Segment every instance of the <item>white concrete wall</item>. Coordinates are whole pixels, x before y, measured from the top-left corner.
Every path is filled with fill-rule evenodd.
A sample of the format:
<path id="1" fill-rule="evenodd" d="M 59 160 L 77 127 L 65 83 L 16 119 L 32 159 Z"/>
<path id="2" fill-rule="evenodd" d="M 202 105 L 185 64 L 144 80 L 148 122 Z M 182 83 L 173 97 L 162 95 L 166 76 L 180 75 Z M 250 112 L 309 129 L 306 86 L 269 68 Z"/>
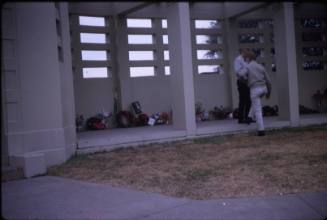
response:
<path id="1" fill-rule="evenodd" d="M 81 72 L 76 72 L 74 81 L 75 93 L 76 114 L 83 114 L 87 118 L 93 116 L 97 114 L 102 113 L 103 109 L 106 111 L 113 112 L 113 87 L 112 78 L 84 79 Z"/>
<path id="2" fill-rule="evenodd" d="M 148 114 L 171 110 L 171 93 L 169 80 L 171 76 L 157 76 L 153 77 L 139 77 L 130 79 L 130 103 L 134 101 L 139 101 L 144 112 Z M 83 114 L 86 116 L 91 116 L 101 112 L 103 107 L 109 111 L 113 111 L 112 79 L 76 79 L 75 84 L 76 114 Z M 200 101 L 207 110 L 212 110 L 214 106 L 219 106 L 230 107 L 231 105 L 229 90 L 228 77 L 225 73 L 222 75 L 204 75 L 200 76 L 194 75 L 195 99 L 196 101 Z"/>
<path id="3" fill-rule="evenodd" d="M 139 101 L 144 112 L 150 115 L 154 113 L 171 110 L 171 101 L 170 76 L 156 76 L 152 77 L 138 77 L 130 79 L 130 103 L 134 101 Z M 111 112 L 113 111 L 113 88 L 112 79 L 87 79 L 77 78 L 75 81 L 76 114 L 83 114 L 88 117 L 89 117 L 101 112 L 103 108 Z M 231 107 L 228 79 L 227 73 L 222 75 L 201 75 L 203 76 L 194 75 L 195 99 L 196 101 L 200 101 L 207 110 L 212 110 L 213 107 L 222 105 L 225 107 Z"/>
<path id="4" fill-rule="evenodd" d="M 171 74 L 171 78 L 170 83 L 173 94 L 172 97 L 172 102 L 173 124 L 175 129 L 179 129 L 186 130 L 187 135 L 194 135 L 196 130 L 195 117 L 195 102 L 193 74 L 192 73 L 194 63 L 192 57 L 192 43 L 190 17 L 189 3 L 177 3 L 169 5 L 167 17 L 169 43 Z"/>
<path id="5" fill-rule="evenodd" d="M 215 75 L 217 74 L 209 75 L 198 75 L 197 72 L 194 76 L 195 102 L 201 102 L 204 109 L 207 111 L 213 110 L 215 106 L 219 107 L 221 106 L 231 108 L 231 96 L 229 80 L 229 76 L 225 73 L 221 75 Z"/>
<path id="6" fill-rule="evenodd" d="M 157 112 L 166 111 L 171 108 L 171 95 L 169 89 L 169 78 L 172 76 L 165 76 L 160 72 L 156 77 L 150 77 L 130 78 L 127 84 L 129 97 L 127 102 L 140 101 L 144 112 L 151 114 Z M 198 75 L 194 70 L 194 81 L 195 101 L 201 101 L 205 110 L 211 110 L 213 107 L 222 105 L 226 107 L 237 107 L 238 100 L 238 96 L 232 97 L 232 92 L 238 94 L 236 86 L 231 91 L 231 85 L 230 78 L 231 70 L 226 69 L 224 75 Z M 88 115 L 96 114 L 104 107 L 111 111 L 113 105 L 112 100 L 112 88 L 113 84 L 111 79 L 80 80 L 78 77 L 75 82 L 76 102 L 76 112 Z M 313 108 L 313 102 L 310 96 L 315 92 L 316 88 L 323 89 L 326 85 L 326 74 L 322 73 L 308 74 L 301 69 L 303 68 L 298 68 L 299 94 L 300 103 Z M 190 3 L 190 13 L 191 19 L 218 19 L 223 17 L 223 3 L 199 3 Z M 142 18 L 140 17 L 166 18 L 167 10 L 167 3 L 161 3 L 159 4 L 153 4 L 140 10 L 130 14 L 129 17 Z M 271 96 L 269 100 L 263 99 L 263 105 L 267 105 L 271 106 L 278 105 L 278 98 L 277 73 L 270 70 L 270 58 L 266 62 L 266 66 L 272 81 L 273 88 Z M 274 6 L 266 6 L 250 13 L 241 16 L 237 19 L 273 19 L 274 11 Z M 239 13 L 247 3 L 227 3 L 228 11 L 226 12 L 230 15 Z M 323 13 L 324 10 L 317 6 L 307 10 L 313 13 Z M 231 56 L 237 56 L 238 50 L 230 50 Z M 123 59 L 119 59 L 120 65 L 125 66 L 128 64 Z M 270 56 L 270 51 L 265 48 L 265 56 Z M 225 55 L 223 63 L 227 64 L 229 58 Z M 259 5 L 263 3 L 255 3 L 250 7 Z M 266 47 L 269 43 L 260 46 Z M 237 36 L 235 36 L 235 43 L 237 40 Z M 231 8 L 232 4 L 234 8 Z"/>
<path id="7" fill-rule="evenodd" d="M 206 110 L 212 110 L 216 106 L 232 107 L 231 95 L 230 80 L 229 72 L 227 71 L 222 75 L 197 75 L 197 67 L 198 66 L 194 65 L 194 79 L 195 101 L 201 102 Z M 192 19 L 219 19 L 223 17 L 223 8 L 222 3 L 190 3 L 190 14 Z M 165 5 L 161 4 L 162 8 L 159 7 L 159 5 L 153 5 L 131 14 L 134 17 L 141 16 L 141 17 L 147 14 L 154 17 L 160 17 L 165 16 Z M 277 96 L 276 89 L 274 89 L 270 99 L 262 101 L 264 105 L 277 105 Z M 253 15 L 245 16 L 241 18 L 248 18 L 255 17 L 258 15 L 263 18 L 267 17 L 266 9 L 261 9 Z M 154 103 L 153 107 L 158 106 L 159 100 L 155 100 L 149 96 L 145 96 L 150 98 L 151 102 Z M 270 73 L 271 78 L 273 83 L 277 82 L 276 81 L 276 73 Z M 224 50 L 224 57 L 223 61 L 225 64 L 228 62 L 227 52 Z M 142 80 L 138 80 L 136 87 L 143 88 Z M 153 77 L 149 77 L 149 81 L 155 81 Z M 196 63 L 196 56 L 193 56 L 193 62 Z M 161 85 L 164 87 L 166 86 L 163 81 Z M 236 56 L 239 51 L 234 51 Z M 152 11 L 158 7 L 156 12 Z M 137 90 L 133 89 L 132 94 Z M 224 39 L 226 43 L 228 39 Z"/>
<path id="8" fill-rule="evenodd" d="M 3 105 L 5 112 L 5 135 L 8 142 L 8 153 L 11 158 L 11 162 L 16 165 L 23 164 L 31 158 L 31 153 L 36 153 L 43 155 L 44 159 L 32 164 L 41 167 L 62 163 L 76 151 L 76 141 L 74 121 L 74 106 L 71 68 L 70 45 L 67 4 L 61 4 L 62 42 L 58 42 L 56 27 L 56 11 L 54 3 L 14 3 L 7 7 L 3 30 L 5 34 L 3 40 L 5 47 L 2 52 L 4 63 L 3 71 L 5 78 L 3 94 L 7 98 Z M 59 63 L 57 44 L 62 45 L 64 52 L 64 62 Z M 29 175 L 36 166 L 30 168 L 24 167 Z M 44 164 L 38 164 L 42 160 Z"/>
<path id="9" fill-rule="evenodd" d="M 63 123 L 67 156 L 68 157 L 74 153 L 76 149 L 76 140 L 75 117 L 75 104 L 73 81 L 72 65 L 71 46 L 70 32 L 69 22 L 68 7 L 68 3 L 59 3 L 60 15 L 61 33 L 63 56 L 63 62 L 59 62 L 60 66 L 61 92 Z"/>
<path id="10" fill-rule="evenodd" d="M 110 33 L 110 38 L 114 33 L 111 24 L 107 27 L 103 28 L 82 27 L 85 28 L 82 30 L 78 22 L 78 15 L 72 15 L 70 23 L 71 21 L 70 29 L 72 33 L 72 43 L 70 46 L 74 49 L 74 53 L 72 54 L 74 70 L 73 75 L 75 106 L 75 111 L 76 115 L 83 114 L 84 118 L 86 119 L 100 113 L 103 111 L 113 112 L 113 80 L 111 71 L 108 72 L 108 78 L 83 78 L 82 67 L 105 67 L 109 65 L 115 57 L 112 48 L 112 43 L 111 39 L 109 45 L 89 45 L 85 46 L 80 44 L 80 32 L 85 32 L 96 33 L 100 30 L 103 30 L 103 33 Z M 103 61 L 99 63 L 99 61 L 81 61 L 81 49 L 98 49 L 105 50 L 109 48 L 110 53 L 109 56 L 110 61 Z M 116 70 L 112 67 L 112 71 Z M 103 16 L 98 14 L 97 14 L 97 16 Z M 81 15 L 85 15 L 83 12 Z"/>
<path id="11" fill-rule="evenodd" d="M 153 77 L 147 77 L 131 78 L 131 101 L 139 101 L 141 105 L 143 112 L 150 115 L 156 113 L 162 112 L 164 111 L 168 112 L 168 111 L 172 110 L 171 101 L 170 77 L 170 76 L 157 76 Z"/>
<path id="12" fill-rule="evenodd" d="M 55 19 L 55 11 L 53 3 L 17 3 L 17 41 L 19 77 L 21 85 L 21 89 L 22 101 L 21 105 L 22 109 L 22 128 L 25 133 L 21 135 L 24 145 L 24 152 L 36 151 L 45 148 L 56 148 L 64 146 L 62 124 L 63 124 L 60 79 L 60 73 L 57 49 L 57 37 Z"/>
<path id="13" fill-rule="evenodd" d="M 292 127 L 293 126 L 299 126 L 299 103 L 297 77 L 298 74 L 296 60 L 295 30 L 294 15 L 294 7 L 293 3 L 282 3 L 276 8 L 276 12 L 274 16 L 274 36 L 276 55 L 277 79 L 277 84 L 279 103 L 278 101 L 279 111 L 279 118 L 283 120 L 289 120 Z"/>
<path id="14" fill-rule="evenodd" d="M 298 72 L 298 76 L 299 104 L 300 104 L 313 109 L 316 109 L 316 105 L 312 96 L 317 90 L 322 91 L 327 88 L 327 70 L 321 71 L 304 71 L 302 67 L 302 61 L 307 60 L 327 60 L 326 55 L 323 57 L 313 57 L 303 58 L 302 53 L 302 47 L 311 45 L 316 47 L 317 46 L 326 47 L 326 42 L 319 42 L 307 43 L 302 42 L 302 30 L 300 27 L 300 19 L 303 17 L 319 17 L 327 19 L 326 10 L 327 12 L 327 5 L 322 3 L 303 3 L 295 6 L 295 13 L 296 35 L 297 56 Z"/>
<path id="15" fill-rule="evenodd" d="M 1 80 L 1 144 L 1 151 L 2 165 L 8 165 L 9 161 L 9 151 L 8 147 L 13 144 L 12 142 L 13 138 L 8 139 L 8 132 L 12 132 L 19 129 L 18 124 L 22 121 L 19 118 L 19 113 L 17 109 L 20 102 L 19 98 L 19 86 L 17 74 L 17 68 L 16 61 L 17 63 L 16 40 L 16 22 L 15 9 L 13 4 L 5 3 L 1 9 L 1 41 L 2 49 L 1 53 L 2 57 Z M 12 110 L 14 110 L 14 114 L 10 114 Z M 8 141 L 12 141 L 9 143 Z"/>
<path id="16" fill-rule="evenodd" d="M 53 128 L 60 127 L 62 120 L 60 116 L 61 110 L 61 105 L 60 88 L 59 65 L 56 45 L 57 39 L 56 29 L 54 25 L 55 19 L 53 5 L 46 3 L 37 4 L 25 3 L 18 3 L 17 6 L 18 53 L 19 57 L 20 77 L 22 85 L 23 96 L 23 108 L 24 130 L 37 130 L 45 128 Z M 49 113 L 54 114 L 50 117 Z"/>
<path id="17" fill-rule="evenodd" d="M 128 55 L 120 44 L 119 49 L 120 54 L 119 62 L 121 74 L 124 102 L 125 100 L 124 109 L 128 108 L 129 104 L 134 101 L 140 101 L 143 111 L 148 114 L 171 110 L 171 97 L 170 80 L 171 76 L 165 76 L 163 70 L 159 68 L 156 76 L 152 77 L 142 77 L 132 78 L 125 76 L 128 71 L 128 61 L 127 63 Z M 77 72 L 75 75 L 75 88 L 76 114 L 83 114 L 88 117 L 100 112 L 104 106 L 108 111 L 113 111 L 113 99 L 112 95 L 113 83 L 112 79 L 82 79 L 81 74 Z M 200 101 L 207 110 L 211 110 L 215 106 L 223 106 L 231 107 L 228 79 L 228 74 L 218 75 L 199 75 L 195 71 L 194 77 L 195 100 Z M 208 19 L 218 19 L 222 17 L 222 3 L 190 3 L 190 16 L 195 19 L 197 18 Z M 167 6 L 164 2 L 159 4 L 152 4 L 145 8 L 130 14 L 129 17 L 141 18 L 147 16 L 154 18 L 167 18 Z M 124 41 L 120 36 L 117 40 L 122 44 Z M 158 45 L 159 50 L 163 50 L 163 45 Z M 72 7 L 72 12 L 77 12 L 75 8 Z M 158 53 L 157 58 L 162 57 Z M 126 94 L 128 94 L 128 98 L 125 98 Z M 161 41 L 160 37 L 157 41 Z M 160 63 L 163 61 L 157 61 Z"/>

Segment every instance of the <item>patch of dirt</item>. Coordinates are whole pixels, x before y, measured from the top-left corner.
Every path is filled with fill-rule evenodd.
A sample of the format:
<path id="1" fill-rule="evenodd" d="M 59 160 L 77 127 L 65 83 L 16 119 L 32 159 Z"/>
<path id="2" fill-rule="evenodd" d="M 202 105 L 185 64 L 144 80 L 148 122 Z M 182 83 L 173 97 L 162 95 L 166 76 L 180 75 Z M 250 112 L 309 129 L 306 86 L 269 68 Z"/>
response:
<path id="1" fill-rule="evenodd" d="M 251 134 L 241 134 L 199 139 L 192 141 L 163 144 L 156 144 L 142 147 L 118 149 L 111 152 L 106 152 L 76 156 L 61 166 L 54 166 L 49 169 L 49 174 L 76 179 L 151 192 L 155 192 L 176 197 L 184 197 L 196 199 L 211 199 L 231 197 L 254 196 L 274 195 L 305 192 L 327 191 L 327 125 L 303 129 L 287 129 L 272 131 L 268 131 L 266 136 L 258 137 Z"/>

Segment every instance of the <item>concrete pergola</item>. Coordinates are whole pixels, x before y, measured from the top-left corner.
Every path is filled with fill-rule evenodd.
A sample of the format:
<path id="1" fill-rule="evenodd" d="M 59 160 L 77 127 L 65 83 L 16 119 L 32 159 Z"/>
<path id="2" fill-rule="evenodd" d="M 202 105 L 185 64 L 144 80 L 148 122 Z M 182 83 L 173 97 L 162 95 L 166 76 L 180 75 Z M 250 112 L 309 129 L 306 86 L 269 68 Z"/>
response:
<path id="1" fill-rule="evenodd" d="M 58 62 L 56 23 L 56 16 L 55 3 L 29 2 L 31 3 L 7 3 L 3 6 L 4 16 L 3 35 L 2 40 L 10 41 L 13 48 L 13 54 L 3 54 L 2 63 L 2 89 L 2 131 L 2 151 L 3 159 L 12 166 L 24 168 L 25 176 L 29 177 L 46 172 L 47 167 L 65 162 L 77 151 L 77 138 L 75 125 L 74 82 L 72 71 L 72 63 L 69 13 L 78 13 L 92 16 L 92 11 L 113 17 L 116 32 L 115 52 L 117 56 L 112 58 L 118 67 L 112 74 L 115 89 L 119 94 L 121 108 L 126 108 L 130 103 L 130 84 L 127 65 L 120 65 L 120 61 L 126 58 L 123 53 L 127 51 L 126 40 L 121 36 L 125 34 L 121 28 L 124 17 L 155 4 L 164 9 L 167 13 L 171 73 L 170 80 L 170 88 L 173 95 L 171 100 L 173 116 L 173 129 L 178 131 L 182 130 L 187 137 L 196 137 L 196 132 L 194 83 L 193 74 L 193 65 L 190 20 L 190 2 L 166 3 L 128 2 L 88 3 L 70 3 L 60 2 L 59 5 L 62 34 L 61 44 L 64 62 Z M 290 2 L 272 3 L 275 10 L 274 20 L 275 24 L 274 28 L 277 72 L 278 83 L 275 87 L 278 94 L 279 120 L 288 121 L 290 126 L 298 126 L 300 122 L 298 107 L 299 103 L 295 32 L 294 13 L 294 4 Z M 238 17 L 267 6 L 266 2 L 220 2 L 227 27 L 226 37 L 233 34 L 233 23 Z M 237 107 L 237 97 L 235 79 L 231 67 L 236 54 L 230 51 L 237 51 L 236 45 L 231 42 L 227 42 L 228 49 L 227 54 L 229 62 L 226 67 L 230 75 L 230 84 L 232 96 L 232 105 Z"/>

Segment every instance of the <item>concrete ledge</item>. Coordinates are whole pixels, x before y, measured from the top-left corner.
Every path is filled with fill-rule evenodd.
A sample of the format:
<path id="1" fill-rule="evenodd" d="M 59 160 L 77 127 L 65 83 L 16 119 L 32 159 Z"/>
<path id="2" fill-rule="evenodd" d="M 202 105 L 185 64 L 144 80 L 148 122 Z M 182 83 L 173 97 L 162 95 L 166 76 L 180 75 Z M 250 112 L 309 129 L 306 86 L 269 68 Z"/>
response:
<path id="1" fill-rule="evenodd" d="M 319 113 L 321 114 L 309 115 L 301 115 L 300 118 L 300 126 L 314 125 L 318 125 L 327 123 L 327 114 L 325 113 Z"/>
<path id="2" fill-rule="evenodd" d="M 176 141 L 180 141 L 188 139 L 188 137 L 184 135 L 184 136 L 168 138 L 156 139 L 147 140 L 131 142 L 122 143 L 114 144 L 109 144 L 97 145 L 89 147 L 79 148 L 75 151 L 78 155 L 82 154 L 86 154 L 100 152 L 106 152 L 114 150 L 120 148 L 135 147 L 147 145 L 155 144 L 172 142 Z"/>
<path id="3" fill-rule="evenodd" d="M 147 145 L 151 144 L 185 140 L 215 136 L 242 133 L 256 132 L 256 122 L 249 125 L 245 124 L 238 124 L 236 119 L 229 120 L 210 121 L 198 123 L 195 135 L 187 135 L 186 130 L 175 130 L 173 125 L 148 127 L 141 127 L 121 129 L 115 129 L 96 131 L 89 131 L 77 133 L 78 145 L 76 152 L 78 154 L 92 153 L 102 151 L 110 151 L 118 148 L 139 146 L 140 145 Z M 287 128 L 291 127 L 290 121 L 281 121 L 278 117 L 272 116 L 264 118 L 265 127 L 266 131 L 276 129 Z M 315 115 L 311 115 L 301 116 L 300 120 L 301 120 L 299 127 L 315 124 L 327 123 L 327 114 L 317 114 Z"/>
<path id="4" fill-rule="evenodd" d="M 15 155 L 11 157 L 12 162 L 13 166 L 20 168 L 23 168 L 24 172 L 24 176 L 27 178 L 32 177 L 38 175 L 44 174 L 48 171 L 47 170 L 45 159 L 45 155 L 42 153 L 37 153 L 33 152 L 31 153 L 27 153 L 19 155 Z"/>
<path id="5" fill-rule="evenodd" d="M 92 183 L 58 177 L 48 176 L 43 176 L 24 180 L 7 182 L 2 184 L 2 216 L 6 219 L 49 219 L 50 217 L 56 219 L 107 219 L 124 220 L 128 219 L 157 220 L 200 220 L 208 219 L 232 220 L 309 220 L 323 220 L 327 215 L 327 192 L 278 195 L 235 198 L 227 198 L 204 200 L 195 200 L 184 198 L 177 198 L 161 195 L 157 193 L 142 192 L 130 189 L 114 187 L 109 185 Z"/>
<path id="6" fill-rule="evenodd" d="M 57 148 L 57 149 L 41 151 L 37 151 L 21 154 L 17 154 L 10 157 L 10 164 L 15 167 L 18 168 L 22 168 L 24 171 L 24 176 L 28 178 L 31 177 L 38 175 L 45 174 L 47 171 L 47 167 L 64 163 L 66 160 L 66 149 L 64 148 Z"/>

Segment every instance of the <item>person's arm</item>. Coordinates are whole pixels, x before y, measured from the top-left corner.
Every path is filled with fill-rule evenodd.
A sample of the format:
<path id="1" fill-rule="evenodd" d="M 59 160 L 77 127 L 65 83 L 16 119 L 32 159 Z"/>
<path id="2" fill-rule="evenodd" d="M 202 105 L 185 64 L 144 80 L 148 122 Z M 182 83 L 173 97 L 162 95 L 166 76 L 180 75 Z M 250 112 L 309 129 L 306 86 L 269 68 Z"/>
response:
<path id="1" fill-rule="evenodd" d="M 239 72 L 242 67 L 242 63 L 240 58 L 238 56 L 234 61 L 234 70 L 236 74 Z"/>
<path id="2" fill-rule="evenodd" d="M 249 71 L 247 67 L 244 67 L 242 68 L 236 73 L 238 77 L 246 79 L 247 77 L 248 71 Z"/>
<path id="3" fill-rule="evenodd" d="M 238 56 L 234 61 L 234 70 L 237 75 L 238 75 L 238 74 L 241 70 L 242 69 L 246 66 L 246 64 L 242 56 Z"/>
<path id="4" fill-rule="evenodd" d="M 236 65 L 235 64 L 234 62 L 234 68 L 236 68 L 235 66 L 237 66 L 238 69 L 235 72 L 238 79 L 243 81 L 246 82 L 243 80 L 247 80 L 249 72 L 248 66 L 247 64 L 242 57 L 239 56 L 236 60 L 237 61 Z"/>

